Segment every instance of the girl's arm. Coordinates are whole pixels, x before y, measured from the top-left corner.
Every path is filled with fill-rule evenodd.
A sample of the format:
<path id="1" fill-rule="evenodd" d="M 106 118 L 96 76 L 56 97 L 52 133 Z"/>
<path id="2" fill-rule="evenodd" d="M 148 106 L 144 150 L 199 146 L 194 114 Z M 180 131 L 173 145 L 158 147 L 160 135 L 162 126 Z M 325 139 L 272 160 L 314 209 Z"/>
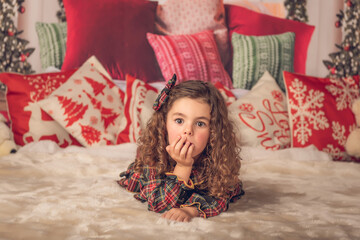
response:
<path id="1" fill-rule="evenodd" d="M 120 177 L 123 179 L 118 180 L 117 183 L 122 187 L 131 192 L 139 192 L 140 190 L 140 174 L 135 172 L 133 166 L 134 168 L 134 163 L 135 162 L 131 163 L 126 171 L 120 173 Z"/>
<path id="2" fill-rule="evenodd" d="M 180 207 L 186 207 L 191 206 L 196 207 L 199 213 L 199 216 L 204 218 L 211 217 L 215 216 L 227 210 L 230 202 L 233 202 L 240 198 L 244 193 L 242 189 L 242 184 L 240 183 L 231 193 L 229 197 L 227 198 L 219 197 L 221 198 L 213 197 L 209 196 L 204 194 L 204 195 L 197 193 L 193 193 L 189 199 Z"/>
<path id="3" fill-rule="evenodd" d="M 187 222 L 191 221 L 192 218 L 199 217 L 199 213 L 196 207 L 184 207 L 182 208 L 173 208 L 163 214 L 162 213 L 162 218 L 169 219 L 167 220 L 172 220 L 182 222 Z"/>
<path id="4" fill-rule="evenodd" d="M 186 201 L 192 194 L 194 186 L 190 179 L 186 182 L 173 173 L 167 173 L 164 177 L 159 177 L 155 169 L 147 166 L 145 166 L 142 174 L 135 172 L 133 168 L 133 164 L 131 164 L 126 172 L 121 173 L 120 176 L 125 178 L 118 181 L 118 184 L 131 192 L 137 192 L 134 196 L 137 199 L 143 202 L 148 202 L 148 209 L 157 212 L 162 212 L 170 210 L 171 208 L 178 207 Z"/>
<path id="5" fill-rule="evenodd" d="M 173 208 L 177 208 L 184 204 L 186 200 L 190 197 L 193 191 L 194 186 L 191 180 L 187 182 L 184 181 L 177 176 L 172 173 L 167 173 L 165 177 L 161 178 L 151 174 L 149 179 L 143 178 L 141 183 L 142 187 L 139 193 L 135 194 L 135 198 L 143 202 L 147 201 L 149 210 L 157 212 L 161 212 L 167 211 Z"/>

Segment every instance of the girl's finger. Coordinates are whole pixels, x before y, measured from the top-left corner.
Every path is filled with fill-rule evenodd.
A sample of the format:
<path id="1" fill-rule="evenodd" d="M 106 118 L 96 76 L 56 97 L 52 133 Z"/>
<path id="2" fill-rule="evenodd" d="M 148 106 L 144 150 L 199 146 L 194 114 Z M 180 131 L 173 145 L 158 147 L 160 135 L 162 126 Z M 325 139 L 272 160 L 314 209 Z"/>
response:
<path id="1" fill-rule="evenodd" d="M 185 216 L 181 215 L 179 215 L 176 219 L 176 221 L 180 222 L 184 222 L 185 220 Z"/>
<path id="2" fill-rule="evenodd" d="M 181 139 L 176 143 L 174 150 L 178 153 L 180 153 L 180 151 L 183 147 L 186 140 L 186 139 L 185 135 L 184 137 L 179 138 Z"/>
<path id="3" fill-rule="evenodd" d="M 195 147 L 194 144 L 191 144 L 188 148 L 187 154 L 186 157 L 187 159 L 192 158 L 192 154 L 194 150 Z"/>
<path id="4" fill-rule="evenodd" d="M 169 154 L 171 153 L 169 152 L 173 152 L 176 145 L 181 139 L 181 136 L 178 136 L 178 138 L 167 146 L 166 149 Z"/>
<path id="5" fill-rule="evenodd" d="M 183 147 L 182 148 L 180 152 L 180 158 L 185 159 L 187 155 L 187 153 L 189 149 L 189 147 L 191 143 L 187 141 Z"/>
<path id="6" fill-rule="evenodd" d="M 162 218 L 167 218 L 168 212 L 167 210 L 166 212 L 161 215 Z"/>

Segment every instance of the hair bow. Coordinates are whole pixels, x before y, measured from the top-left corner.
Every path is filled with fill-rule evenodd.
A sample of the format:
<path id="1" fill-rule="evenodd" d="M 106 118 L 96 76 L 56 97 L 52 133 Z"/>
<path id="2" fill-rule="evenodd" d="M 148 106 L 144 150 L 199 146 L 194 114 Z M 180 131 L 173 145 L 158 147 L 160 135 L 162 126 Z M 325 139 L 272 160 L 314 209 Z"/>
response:
<path id="1" fill-rule="evenodd" d="M 162 90 L 155 101 L 154 106 L 153 104 L 153 109 L 156 111 L 158 111 L 163 105 L 167 100 L 171 89 L 172 89 L 176 82 L 177 76 L 176 78 L 176 74 L 174 74 L 172 78 L 168 81 L 166 85 Z"/>

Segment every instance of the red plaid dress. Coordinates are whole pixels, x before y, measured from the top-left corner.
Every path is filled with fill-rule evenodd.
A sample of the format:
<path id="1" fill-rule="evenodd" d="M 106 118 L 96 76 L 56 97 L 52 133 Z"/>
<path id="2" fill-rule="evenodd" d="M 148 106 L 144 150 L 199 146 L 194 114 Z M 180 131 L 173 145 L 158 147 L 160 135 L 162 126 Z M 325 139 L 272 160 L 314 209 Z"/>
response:
<path id="1" fill-rule="evenodd" d="M 161 213 L 169 210 L 172 208 L 176 208 L 188 206 L 195 206 L 198 210 L 201 217 L 205 218 L 215 216 L 227 210 L 229 203 L 238 200 L 244 193 L 241 183 L 232 191 L 229 198 L 224 198 L 212 197 L 200 192 L 196 186 L 200 184 L 199 180 L 199 174 L 196 170 L 192 170 L 188 183 L 186 183 L 175 175 L 171 173 L 167 173 L 165 177 L 158 176 L 156 170 L 150 167 L 145 167 L 142 175 L 136 172 L 133 169 L 134 162 L 128 167 L 127 171 L 121 173 L 120 176 L 125 177 L 118 181 L 118 184 L 127 190 L 135 193 L 134 197 L 143 202 L 148 202 L 148 210 Z"/>

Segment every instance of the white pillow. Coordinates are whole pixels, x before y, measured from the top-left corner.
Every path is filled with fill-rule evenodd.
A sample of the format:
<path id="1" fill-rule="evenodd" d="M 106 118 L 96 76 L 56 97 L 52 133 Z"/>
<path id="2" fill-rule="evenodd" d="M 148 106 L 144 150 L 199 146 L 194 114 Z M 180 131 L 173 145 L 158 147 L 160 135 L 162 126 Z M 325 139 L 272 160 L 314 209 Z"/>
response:
<path id="1" fill-rule="evenodd" d="M 248 93 L 238 99 L 228 107 L 230 116 L 235 124 L 235 127 L 237 139 L 240 146 L 247 146 L 256 147 L 260 146 L 266 149 L 270 149 L 275 150 L 290 147 L 290 136 L 289 121 L 285 94 L 281 90 L 272 76 L 266 71 L 259 80 Z"/>

